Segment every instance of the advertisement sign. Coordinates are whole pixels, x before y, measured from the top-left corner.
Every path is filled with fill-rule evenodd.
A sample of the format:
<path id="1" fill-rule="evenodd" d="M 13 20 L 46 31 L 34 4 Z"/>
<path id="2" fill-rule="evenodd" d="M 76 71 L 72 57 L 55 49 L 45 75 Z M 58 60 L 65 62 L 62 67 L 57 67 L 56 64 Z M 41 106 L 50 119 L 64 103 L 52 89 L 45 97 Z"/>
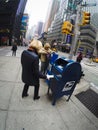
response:
<path id="1" fill-rule="evenodd" d="M 66 43 L 70 43 L 71 45 L 72 36 L 69 34 L 68 34 L 66 39 Z"/>

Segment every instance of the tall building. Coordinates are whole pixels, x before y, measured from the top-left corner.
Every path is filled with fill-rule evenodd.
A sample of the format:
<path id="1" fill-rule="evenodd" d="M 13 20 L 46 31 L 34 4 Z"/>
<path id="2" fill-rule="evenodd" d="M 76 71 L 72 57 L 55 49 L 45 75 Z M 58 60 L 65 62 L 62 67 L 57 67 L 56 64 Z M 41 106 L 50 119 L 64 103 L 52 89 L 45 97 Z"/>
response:
<path id="1" fill-rule="evenodd" d="M 43 22 L 38 22 L 37 25 L 35 32 L 35 35 L 36 33 L 39 37 L 41 35 L 43 26 Z"/>
<path id="2" fill-rule="evenodd" d="M 98 6 L 96 1 L 94 0 L 84 0 L 82 4 L 87 5 L 83 7 L 82 10 L 83 11 L 90 12 L 90 25 L 87 25 L 80 27 L 80 33 L 78 45 L 77 51 L 83 51 L 84 55 L 88 56 L 86 55 L 92 56 L 90 55 L 95 55 L 96 45 L 96 37 L 98 29 L 98 12 L 97 14 L 98 10 Z"/>
<path id="3" fill-rule="evenodd" d="M 98 12 L 97 12 L 93 14 L 91 18 L 91 25 L 92 23 L 97 30 L 98 32 Z M 97 8 L 98 8 L 98 7 L 97 6 Z"/>
<path id="4" fill-rule="evenodd" d="M 59 9 L 55 15 L 50 27 L 48 30 L 47 37 L 47 41 L 51 42 L 52 41 L 54 40 L 58 42 L 65 42 L 63 43 L 67 44 L 67 41 L 70 45 L 71 47 L 72 41 L 71 43 L 72 35 L 70 35 L 62 34 L 61 29 L 62 29 L 62 25 L 65 20 L 71 21 L 73 24 L 75 21 L 76 16 L 77 8 L 77 1 L 73 0 L 60 0 L 60 5 Z M 93 16 L 98 9 L 97 10 L 98 6 L 97 4 L 96 6 L 96 1 L 94 0 L 83 0 L 83 3 L 81 0 L 80 2 L 82 2 L 81 4 L 85 4 L 88 3 L 86 4 L 90 6 L 82 7 L 82 11 L 89 11 L 91 14 L 91 23 L 92 25 L 93 23 L 93 27 L 91 24 L 91 27 L 89 25 L 89 29 L 86 30 L 88 37 L 88 38 L 92 39 L 93 43 L 93 45 L 90 41 L 89 39 L 88 43 L 86 42 L 85 42 L 82 44 L 88 44 L 85 47 L 87 47 L 88 51 L 89 46 L 91 47 L 90 49 L 91 53 L 93 49 L 94 49 L 96 37 L 95 37 L 91 36 L 94 35 L 96 36 L 96 32 L 95 30 L 94 34 L 90 35 L 87 31 L 92 31 L 93 29 L 94 28 L 95 28 Z M 81 29 L 82 33 L 85 29 Z M 71 17 L 75 16 L 74 18 Z M 98 23 L 97 21 L 96 24 Z M 82 35 L 83 37 L 83 32 Z M 93 37 L 93 39 L 91 38 Z M 83 42 L 83 40 L 81 41 Z M 70 44 L 69 42 L 70 40 Z M 97 18 L 97 15 L 96 16 Z M 73 39 L 74 41 L 74 38 Z M 87 46 L 88 45 L 88 48 Z"/>
<path id="5" fill-rule="evenodd" d="M 87 11 L 91 13 L 91 23 L 94 27 L 95 25 L 95 27 L 98 31 L 98 1 L 96 0 L 83 0 L 83 5 L 85 2 L 89 5 L 87 6 L 86 6 L 83 8 L 82 9 L 83 11 Z"/>
<path id="6" fill-rule="evenodd" d="M 0 44 L 2 44 L 1 41 L 3 37 L 3 40 L 5 36 L 6 38 L 9 42 L 9 45 L 11 45 L 11 41 L 13 33 L 14 34 L 19 34 L 18 25 L 19 27 L 21 23 L 21 19 L 16 25 L 17 18 L 16 20 L 16 15 L 18 14 L 22 14 L 23 12 L 23 10 L 25 6 L 27 0 L 0 0 Z M 20 13 L 17 12 L 20 10 Z M 17 33 L 15 33 L 16 31 L 17 29 Z M 23 16 L 19 17 L 22 18 L 22 17 Z"/>
<path id="7" fill-rule="evenodd" d="M 95 48 L 96 40 L 96 29 L 91 25 L 84 25 L 86 26 L 81 26 L 80 29 L 80 33 L 78 45 L 78 51 L 82 51 L 85 56 L 91 56 L 93 53 Z"/>
<path id="8" fill-rule="evenodd" d="M 52 22 L 49 31 L 48 29 L 47 41 L 51 42 L 52 41 L 54 40 L 60 42 L 62 41 L 62 35 L 63 37 L 61 30 L 63 22 L 66 18 L 66 14 L 65 13 L 67 9 L 68 4 L 68 0 L 63 0 L 59 1 L 60 3 L 59 2 L 60 6 L 58 12 L 56 13 Z"/>
<path id="9" fill-rule="evenodd" d="M 23 15 L 26 4 L 27 0 L 20 0 L 16 14 L 15 19 L 14 27 L 13 28 L 13 36 L 17 38 L 19 40 L 20 39 L 21 31 L 20 32 L 21 28 L 21 22 Z M 19 41 L 18 40 L 18 42 L 19 42 Z"/>
<path id="10" fill-rule="evenodd" d="M 30 28 L 32 29 L 27 30 L 28 38 L 30 40 L 34 38 L 36 30 L 36 25 L 35 25 Z"/>
<path id="11" fill-rule="evenodd" d="M 38 25 L 31 26 L 33 27 L 29 30 L 28 30 L 27 34 L 28 32 L 29 38 L 30 40 L 36 36 L 39 37 L 41 36 L 43 26 L 43 22 L 40 21 L 36 24 Z"/>
<path id="12" fill-rule="evenodd" d="M 47 12 L 46 18 L 43 31 L 46 32 L 47 32 L 49 27 L 50 27 L 52 22 L 54 18 L 54 16 L 58 10 L 59 9 L 59 5 L 60 1 L 59 3 L 60 0 L 50 0 L 49 6 Z"/>

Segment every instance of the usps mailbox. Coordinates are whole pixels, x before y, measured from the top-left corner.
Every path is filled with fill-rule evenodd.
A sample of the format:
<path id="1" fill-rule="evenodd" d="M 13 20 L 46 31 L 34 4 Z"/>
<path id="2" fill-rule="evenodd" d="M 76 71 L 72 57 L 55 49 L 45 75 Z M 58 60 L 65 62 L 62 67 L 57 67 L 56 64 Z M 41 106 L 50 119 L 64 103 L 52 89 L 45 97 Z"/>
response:
<path id="1" fill-rule="evenodd" d="M 58 54 L 54 52 L 54 53 L 51 54 L 50 64 L 53 64 L 58 57 Z"/>
<path id="2" fill-rule="evenodd" d="M 52 104 L 55 105 L 57 99 L 58 99 L 65 95 L 68 96 L 67 100 L 68 102 L 75 88 L 76 84 L 77 84 L 79 79 L 80 79 L 81 71 L 81 65 L 79 63 L 72 60 L 69 60 L 65 58 L 59 58 L 55 60 L 54 65 L 53 63 L 50 71 L 49 70 L 49 74 L 55 75 L 54 76 L 54 78 L 51 78 L 48 83 L 48 95 L 49 93 L 50 88 L 52 93 L 53 99 L 53 100 Z"/>

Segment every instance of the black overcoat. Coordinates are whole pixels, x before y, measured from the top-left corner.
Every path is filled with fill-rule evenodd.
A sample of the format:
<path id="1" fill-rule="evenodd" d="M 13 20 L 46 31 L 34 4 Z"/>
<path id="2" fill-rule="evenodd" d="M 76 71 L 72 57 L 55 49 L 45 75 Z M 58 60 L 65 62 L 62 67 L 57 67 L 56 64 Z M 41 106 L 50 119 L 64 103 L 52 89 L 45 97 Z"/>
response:
<path id="1" fill-rule="evenodd" d="M 22 53 L 21 57 L 22 71 L 22 81 L 27 84 L 31 86 L 38 86 L 39 84 L 39 78 L 46 78 L 46 76 L 41 74 L 39 71 L 39 58 L 38 54 L 33 51 L 28 50 L 24 50 Z"/>
<path id="2" fill-rule="evenodd" d="M 13 45 L 12 47 L 12 51 L 16 51 L 17 49 L 17 45 Z"/>

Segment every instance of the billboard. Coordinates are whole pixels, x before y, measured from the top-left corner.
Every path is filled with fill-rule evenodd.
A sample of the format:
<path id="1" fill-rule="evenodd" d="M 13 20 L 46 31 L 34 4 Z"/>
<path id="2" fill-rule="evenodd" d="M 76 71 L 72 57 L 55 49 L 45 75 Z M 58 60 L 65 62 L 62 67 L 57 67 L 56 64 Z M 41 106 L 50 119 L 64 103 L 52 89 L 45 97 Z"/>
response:
<path id="1" fill-rule="evenodd" d="M 69 33 L 66 38 L 66 43 L 67 43 L 71 44 L 72 38 L 72 37 Z"/>
<path id="2" fill-rule="evenodd" d="M 21 21 L 21 29 L 19 29 L 23 32 L 26 32 L 28 24 L 28 18 L 29 20 L 28 14 L 24 14 Z"/>

